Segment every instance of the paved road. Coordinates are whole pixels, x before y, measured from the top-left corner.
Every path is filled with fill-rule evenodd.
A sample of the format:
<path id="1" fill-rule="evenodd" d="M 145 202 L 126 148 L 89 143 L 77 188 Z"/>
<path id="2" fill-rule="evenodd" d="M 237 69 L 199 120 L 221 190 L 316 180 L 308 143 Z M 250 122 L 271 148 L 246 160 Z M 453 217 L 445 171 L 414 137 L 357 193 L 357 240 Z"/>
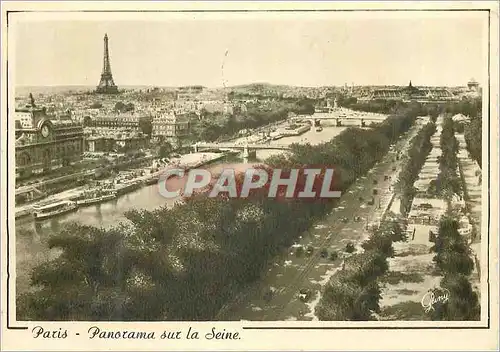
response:
<path id="1" fill-rule="evenodd" d="M 359 243 L 368 236 L 365 226 L 370 222 L 380 217 L 393 196 L 389 190 L 392 183 L 396 180 L 401 160 L 395 162 L 397 151 L 404 153 L 409 141 L 422 125 L 416 125 L 398 141 L 392 151 L 368 173 L 367 177 L 362 177 L 342 196 L 340 204 L 329 215 L 301 237 L 298 244 L 315 247 L 312 255 L 298 257 L 293 254 L 291 249 L 281 256 L 273 263 L 268 272 L 258 283 L 244 291 L 237 299 L 221 309 L 216 320 L 255 320 L 259 321 L 304 320 L 315 319 L 311 313 L 314 303 L 318 301 L 322 285 L 326 284 L 329 277 L 342 265 L 343 257 L 347 255 L 344 251 L 347 242 Z M 311 302 L 307 304 L 298 299 L 298 293 L 301 288 L 310 289 L 313 293 Z M 322 258 L 320 254 L 322 248 L 327 249 L 329 253 L 334 250 L 340 254 L 340 258 L 333 262 L 326 258 Z M 264 295 L 272 287 L 276 290 L 271 301 L 264 301 Z M 367 205 L 367 200 L 371 198 L 374 189 L 378 190 L 374 205 Z M 353 221 L 354 216 L 360 216 L 363 220 L 359 222 Z M 340 219 L 345 217 L 349 219 L 348 223 L 343 223 Z M 387 174 L 391 179 L 383 180 Z M 378 181 L 376 186 L 373 181 Z"/>

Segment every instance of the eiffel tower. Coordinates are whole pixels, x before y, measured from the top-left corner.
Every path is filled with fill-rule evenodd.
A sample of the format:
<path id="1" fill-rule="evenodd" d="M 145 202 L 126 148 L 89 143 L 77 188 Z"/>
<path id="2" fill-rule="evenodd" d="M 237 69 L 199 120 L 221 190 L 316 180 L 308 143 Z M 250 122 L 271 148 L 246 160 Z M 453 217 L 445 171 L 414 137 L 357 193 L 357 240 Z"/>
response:
<path id="1" fill-rule="evenodd" d="M 108 37 L 105 33 L 104 40 L 104 49 L 103 68 L 99 84 L 96 89 L 96 93 L 109 94 L 114 94 L 118 93 L 118 88 L 115 84 L 112 76 L 109 56 L 108 43 Z"/>

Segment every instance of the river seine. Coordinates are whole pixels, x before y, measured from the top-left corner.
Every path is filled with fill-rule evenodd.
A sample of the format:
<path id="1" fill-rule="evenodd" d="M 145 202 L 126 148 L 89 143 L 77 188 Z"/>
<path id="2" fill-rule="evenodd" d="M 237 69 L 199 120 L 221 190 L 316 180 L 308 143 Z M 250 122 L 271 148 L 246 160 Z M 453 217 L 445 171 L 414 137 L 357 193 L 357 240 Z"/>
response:
<path id="1" fill-rule="evenodd" d="M 29 289 L 29 274 L 34 266 L 58 256 L 58 251 L 47 248 L 47 240 L 50 235 L 56 233 L 64 223 L 74 221 L 82 224 L 103 227 L 115 225 L 124 219 L 124 213 L 133 209 L 140 209 L 153 210 L 161 206 L 173 204 L 174 200 L 164 198 L 159 194 L 158 185 L 154 184 L 122 196 L 112 201 L 79 209 L 72 213 L 43 221 L 35 222 L 31 218 L 18 219 L 15 224 L 16 234 L 16 267 L 17 281 L 16 289 L 19 294 Z M 325 122 L 323 130 L 319 132 L 313 129 L 299 136 L 287 137 L 271 142 L 273 144 L 282 144 L 305 143 L 317 144 L 330 140 L 340 133 L 346 127 L 327 126 Z M 258 150 L 256 157 L 258 161 L 262 161 L 272 155 L 282 153 L 284 151 L 264 150 Z M 237 162 L 241 163 L 242 159 L 237 160 L 234 156 L 229 159 L 223 159 L 207 168 L 224 166 Z"/>

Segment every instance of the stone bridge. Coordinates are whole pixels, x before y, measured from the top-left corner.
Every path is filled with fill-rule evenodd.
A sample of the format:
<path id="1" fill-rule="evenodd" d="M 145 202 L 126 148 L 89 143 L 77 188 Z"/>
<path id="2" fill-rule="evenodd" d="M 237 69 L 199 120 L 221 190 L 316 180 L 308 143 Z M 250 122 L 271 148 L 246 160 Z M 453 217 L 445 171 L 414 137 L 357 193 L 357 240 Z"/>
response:
<path id="1" fill-rule="evenodd" d="M 281 144 L 275 144 L 255 143 L 251 143 L 239 144 L 232 142 L 225 142 L 223 143 L 197 143 L 192 145 L 194 152 L 199 152 L 203 150 L 212 149 L 231 149 L 242 150 L 244 155 L 249 155 L 250 151 L 263 150 L 289 150 L 291 145 Z"/>
<path id="2" fill-rule="evenodd" d="M 305 119 L 310 120 L 313 126 L 319 126 L 322 120 L 332 120 L 336 121 L 336 126 L 341 126 L 345 125 L 350 126 L 355 125 L 365 127 L 367 122 L 373 122 L 380 123 L 384 121 L 384 119 L 373 117 L 362 117 L 352 116 L 354 117 L 341 116 L 330 114 L 332 115 L 318 116 L 312 115 L 310 116 L 300 117 Z"/>

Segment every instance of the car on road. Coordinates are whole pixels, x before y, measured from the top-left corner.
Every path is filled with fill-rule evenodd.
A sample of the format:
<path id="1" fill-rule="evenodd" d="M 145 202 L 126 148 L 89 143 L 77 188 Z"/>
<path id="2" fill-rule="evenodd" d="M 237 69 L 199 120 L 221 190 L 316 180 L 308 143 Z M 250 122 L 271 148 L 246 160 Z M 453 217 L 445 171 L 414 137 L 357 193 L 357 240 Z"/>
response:
<path id="1" fill-rule="evenodd" d="M 375 230 L 379 228 L 379 223 L 378 221 L 375 221 L 368 223 L 365 228 L 367 229 L 365 230 L 371 231 Z"/>
<path id="2" fill-rule="evenodd" d="M 277 290 L 273 287 L 270 287 L 264 294 L 264 300 L 268 302 L 272 299 L 276 291 Z"/>
<path id="3" fill-rule="evenodd" d="M 357 250 L 356 249 L 353 243 L 351 242 L 350 242 L 346 244 L 344 252 L 345 251 L 347 253 L 353 253 Z"/>
<path id="4" fill-rule="evenodd" d="M 314 247 L 312 246 L 308 246 L 306 252 L 306 254 L 310 256 L 314 251 Z"/>
<path id="5" fill-rule="evenodd" d="M 312 293 L 310 289 L 303 288 L 299 290 L 299 295 L 298 293 L 299 298 L 302 302 L 306 302 L 310 300 Z"/>
<path id="6" fill-rule="evenodd" d="M 330 252 L 329 259 L 330 261 L 334 261 L 338 259 L 339 258 L 339 254 L 338 252 L 334 250 L 335 251 Z"/>
<path id="7" fill-rule="evenodd" d="M 298 257 L 302 256 L 304 252 L 304 247 L 300 245 L 293 248 L 295 248 L 295 256 Z"/>

